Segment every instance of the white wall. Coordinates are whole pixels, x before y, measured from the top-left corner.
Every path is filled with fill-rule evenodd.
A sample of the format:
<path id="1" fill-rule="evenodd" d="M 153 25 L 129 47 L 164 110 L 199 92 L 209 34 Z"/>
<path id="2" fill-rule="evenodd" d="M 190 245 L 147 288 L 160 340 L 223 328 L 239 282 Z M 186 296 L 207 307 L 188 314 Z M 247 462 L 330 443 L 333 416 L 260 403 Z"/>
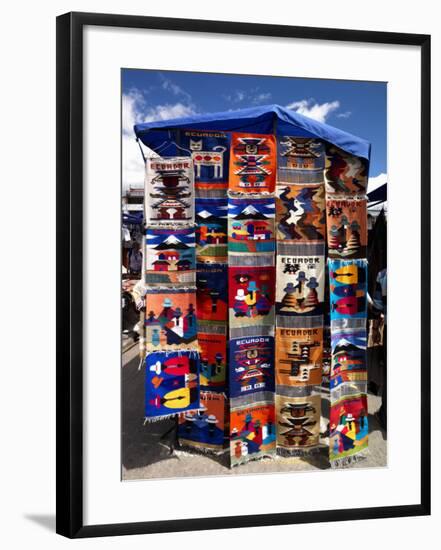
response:
<path id="1" fill-rule="evenodd" d="M 309 3 L 288 1 L 218 2 L 169 0 L 165 3 L 160 2 L 100 0 L 69 2 L 62 0 L 47 6 L 40 2 L 10 2 L 3 6 L 0 38 L 2 42 L 1 131 L 1 178 L 3 194 L 7 195 L 2 202 L 2 226 L 4 267 L 2 273 L 6 336 L 2 341 L 2 351 L 0 393 L 2 443 L 0 497 L 3 505 L 0 538 L 5 548 L 58 548 L 71 543 L 53 533 L 51 517 L 54 513 L 55 427 L 54 303 L 55 77 L 55 15 L 71 10 L 214 19 L 420 33 L 433 33 L 433 120 L 441 120 L 438 99 L 441 95 L 441 34 L 435 2 L 429 0 L 393 2 L 371 0 L 362 4 L 345 0 L 338 3 L 318 0 Z M 127 548 L 154 546 L 193 548 L 204 545 L 216 547 L 244 544 L 248 547 L 265 548 L 277 541 L 294 547 L 323 548 L 329 546 L 349 547 L 355 544 L 359 550 L 390 545 L 402 549 L 420 547 L 433 536 L 438 538 L 441 504 L 439 496 L 440 476 L 438 467 L 433 473 L 434 486 L 437 490 L 433 500 L 433 516 L 429 518 L 410 518 L 334 524 L 325 524 L 150 536 L 78 541 L 76 547 L 108 548 L 123 544 Z M 439 239 L 441 219 L 435 205 L 441 203 L 440 182 L 434 181 L 432 202 L 434 211 L 433 240 Z M 440 456 L 438 411 L 434 410 L 434 457 Z M 439 387 L 440 378 L 437 349 L 433 354 L 433 388 Z M 432 153 L 435 167 L 441 143 L 439 134 L 434 136 Z M 434 284 L 439 276 L 440 260 L 433 257 Z M 433 312 L 439 312 L 441 305 L 439 295 L 433 294 Z M 433 318 L 434 343 L 441 327 L 439 319 Z"/>

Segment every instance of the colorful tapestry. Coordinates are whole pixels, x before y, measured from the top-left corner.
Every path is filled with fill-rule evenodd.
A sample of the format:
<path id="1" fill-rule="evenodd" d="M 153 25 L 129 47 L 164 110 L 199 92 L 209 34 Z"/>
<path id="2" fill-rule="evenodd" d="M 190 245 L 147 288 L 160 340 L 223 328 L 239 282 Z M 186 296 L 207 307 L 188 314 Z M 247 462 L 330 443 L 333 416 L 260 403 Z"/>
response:
<path id="1" fill-rule="evenodd" d="M 146 298 L 146 316 L 145 320 L 146 340 L 146 347 L 148 351 L 171 349 L 197 349 L 196 288 L 152 287 L 147 287 Z"/>
<path id="2" fill-rule="evenodd" d="M 230 160 L 229 190 L 235 192 L 248 193 L 252 192 L 269 193 L 273 193 L 275 189 L 276 173 L 276 150 L 275 139 L 273 135 L 268 135 L 241 133 L 233 133 L 232 138 Z"/>
<path id="3" fill-rule="evenodd" d="M 227 418 L 228 408 L 226 396 L 221 393 L 203 392 L 201 390 L 200 399 L 201 410 L 197 411 L 189 411 L 180 415 L 178 431 L 179 442 L 181 446 L 194 448 L 200 451 L 216 454 L 222 453 L 226 446 L 228 437 L 227 426 Z"/>
<path id="4" fill-rule="evenodd" d="M 145 185 L 146 207 L 146 225 L 164 223 L 185 224 L 194 223 L 194 189 L 193 166 L 191 159 L 184 157 L 173 157 L 159 158 L 147 158 L 146 163 L 146 178 Z"/>
<path id="5" fill-rule="evenodd" d="M 230 446 L 231 466 L 240 465 L 259 458 L 274 456 L 276 448 L 276 437 L 275 412 L 273 404 L 261 403 L 256 403 L 245 405 L 232 409 L 230 415 Z"/>
<path id="6" fill-rule="evenodd" d="M 226 331 L 226 324 L 206 326 L 203 322 L 198 322 L 198 342 L 200 349 L 201 366 L 200 369 L 200 381 L 201 389 L 215 391 L 224 391 L 226 387 L 227 344 Z"/>
<path id="7" fill-rule="evenodd" d="M 325 274 L 325 263 L 324 256 L 319 255 L 311 256 L 295 256 L 278 254 L 276 259 L 277 273 L 276 306 L 276 311 L 278 315 L 287 316 L 314 316 L 323 314 Z"/>
<path id="8" fill-rule="evenodd" d="M 185 411 L 198 409 L 200 405 L 199 400 L 199 357 L 197 353 L 191 351 L 165 352 L 161 351 L 147 354 L 146 359 L 145 398 L 145 419 L 155 419 L 172 415 Z"/>
<path id="9" fill-rule="evenodd" d="M 321 400 L 321 396 L 318 394 L 306 396 L 295 397 L 280 395 L 276 395 L 277 441 L 278 453 L 282 455 L 299 456 L 303 456 L 309 452 L 315 451 L 319 443 Z"/>
<path id="10" fill-rule="evenodd" d="M 323 185 L 279 185 L 277 187 L 276 216 L 277 238 L 284 241 L 296 243 L 297 242 L 308 242 L 313 243 L 324 242 L 326 231 L 325 197 Z"/>
<path id="11" fill-rule="evenodd" d="M 231 339 L 229 342 L 229 392 L 230 398 L 239 397 L 260 391 L 267 391 L 274 392 L 274 338 L 271 336 L 252 336 L 243 338 Z"/>
<path id="12" fill-rule="evenodd" d="M 283 183 L 323 183 L 323 172 L 325 165 L 325 151 L 322 142 L 308 137 L 301 137 L 279 136 L 277 140 L 278 163 L 277 170 L 277 181 Z"/>
<path id="13" fill-rule="evenodd" d="M 269 253 L 275 253 L 275 242 L 274 227 L 275 207 L 274 198 L 252 195 L 242 196 L 238 197 L 230 197 L 228 201 L 228 251 L 234 253 L 247 253 L 254 254 L 262 252 Z"/>
<path id="14" fill-rule="evenodd" d="M 156 227 L 148 226 L 146 230 L 146 284 L 186 283 L 195 285 L 196 280 L 195 232 L 194 227 L 188 227 L 164 226 Z"/>
<path id="15" fill-rule="evenodd" d="M 331 401 L 330 418 L 330 430 L 329 447 L 331 464 L 334 466 L 343 466 L 351 463 L 355 456 L 368 447 L 368 418 L 367 397 L 365 393 L 360 393 L 343 397 L 335 401 Z"/>
<path id="16" fill-rule="evenodd" d="M 197 300 L 198 320 L 201 320 L 216 324 L 220 321 L 226 322 L 228 314 L 228 265 L 223 263 L 197 263 Z"/>
<path id="17" fill-rule="evenodd" d="M 331 326 L 345 326 L 341 323 L 337 323 L 343 319 L 363 319 L 363 325 L 365 325 L 367 301 L 366 297 L 367 287 L 367 264 L 366 260 L 328 260 L 329 268 L 330 292 L 330 306 Z"/>
<path id="18" fill-rule="evenodd" d="M 323 339 L 323 330 L 320 326 L 315 328 L 276 328 L 276 385 L 289 386 L 317 385 L 320 386 L 322 373 Z"/>
<path id="19" fill-rule="evenodd" d="M 367 383 L 366 348 L 366 328 L 343 328 L 334 330 L 331 339 L 332 353 L 330 383 L 331 390 L 343 384 L 351 384 L 363 382 Z"/>
<path id="20" fill-rule="evenodd" d="M 230 267 L 228 271 L 229 301 L 230 313 L 229 319 L 231 328 L 255 325 L 274 325 L 274 316 L 275 272 L 274 267 Z"/>
<path id="21" fill-rule="evenodd" d="M 327 199 L 326 204 L 327 226 L 328 252 L 329 258 L 366 258 L 367 250 L 367 204 L 366 199 L 348 199 L 343 200 Z"/>
<path id="22" fill-rule="evenodd" d="M 334 146 L 329 146 L 326 153 L 326 168 L 325 173 L 326 189 L 327 195 L 338 194 L 344 194 L 345 196 L 354 195 L 363 195 L 366 193 L 368 180 L 368 162 L 364 159 L 349 154 Z"/>
<path id="23" fill-rule="evenodd" d="M 190 152 L 194 167 L 194 175 L 195 185 L 197 189 L 227 188 L 228 184 L 229 157 L 230 147 L 230 137 L 228 133 L 217 131 L 216 132 L 201 130 L 179 130 L 179 137 L 180 147 Z"/>
<path id="24" fill-rule="evenodd" d="M 196 217 L 196 221 L 197 225 L 196 232 L 197 256 L 219 257 L 227 257 L 227 198 L 225 194 L 225 198 L 203 198 L 197 197 L 195 201 Z"/>

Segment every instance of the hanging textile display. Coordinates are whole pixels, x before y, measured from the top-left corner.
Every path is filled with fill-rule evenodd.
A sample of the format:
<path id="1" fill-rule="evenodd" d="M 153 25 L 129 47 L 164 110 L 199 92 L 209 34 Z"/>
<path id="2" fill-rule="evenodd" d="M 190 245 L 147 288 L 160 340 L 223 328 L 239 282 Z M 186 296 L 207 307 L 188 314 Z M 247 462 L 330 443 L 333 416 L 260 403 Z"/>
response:
<path id="1" fill-rule="evenodd" d="M 272 135 L 233 134 L 231 147 L 228 204 L 228 270 L 229 304 L 229 393 L 231 410 L 230 417 L 230 453 L 232 466 L 267 456 L 273 456 L 275 452 L 274 397 L 274 365 L 275 241 L 275 205 L 273 192 L 276 174 L 275 141 Z"/>
<path id="2" fill-rule="evenodd" d="M 189 411 L 180 415 L 179 420 L 178 436 L 181 447 L 188 447 L 203 452 L 209 452 L 215 454 L 223 453 L 228 436 L 227 429 L 228 425 L 227 420 L 226 396 L 222 393 L 218 393 L 201 391 L 200 398 L 201 409 L 197 411 Z"/>
<path id="3" fill-rule="evenodd" d="M 325 245 L 326 229 L 324 175 L 325 156 L 323 144 L 319 141 L 308 138 L 278 135 L 277 142 L 278 158 L 276 204 L 277 251 L 276 266 L 276 409 L 277 435 L 277 453 L 283 456 L 306 456 L 319 450 L 323 345 L 323 325 L 325 282 Z"/>
<path id="4" fill-rule="evenodd" d="M 195 203 L 196 213 L 196 221 L 197 225 L 196 234 L 197 253 L 198 257 L 217 258 L 217 261 L 225 261 L 227 254 L 227 200 L 225 191 L 225 197 L 210 198 L 196 197 Z M 223 193 L 221 189 L 217 194 Z M 198 193 L 210 191 L 198 191 Z"/>

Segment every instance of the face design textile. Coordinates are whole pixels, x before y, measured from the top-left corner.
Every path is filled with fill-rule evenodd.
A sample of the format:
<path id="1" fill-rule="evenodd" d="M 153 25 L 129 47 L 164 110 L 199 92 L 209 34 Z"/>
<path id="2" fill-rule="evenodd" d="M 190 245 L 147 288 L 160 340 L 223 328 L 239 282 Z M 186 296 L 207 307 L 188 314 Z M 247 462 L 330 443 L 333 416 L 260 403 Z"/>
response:
<path id="1" fill-rule="evenodd" d="M 228 292 L 227 288 L 228 280 L 228 268 L 227 264 L 213 263 L 197 263 L 197 300 L 198 320 L 216 323 L 220 321 L 226 322 L 228 315 Z"/>
<path id="2" fill-rule="evenodd" d="M 194 167 L 194 173 L 195 187 L 198 189 L 227 188 L 228 182 L 230 139 L 229 134 L 220 131 L 218 132 L 191 130 L 183 130 L 179 132 L 179 143 L 182 148 L 187 150 L 191 153 L 191 157 Z"/>
<path id="3" fill-rule="evenodd" d="M 323 173 L 325 165 L 325 154 L 324 147 L 322 143 L 312 138 L 283 136 L 279 136 L 277 143 L 278 160 L 277 177 L 277 181 L 283 183 L 323 183 Z"/>
<path id="4" fill-rule="evenodd" d="M 277 210 L 276 215 L 277 239 L 294 243 L 299 242 L 307 242 L 316 243 L 324 241 L 326 234 L 325 198 L 323 185 L 277 185 L 277 198 L 276 204 Z"/>
<path id="5" fill-rule="evenodd" d="M 321 399 L 321 395 L 314 395 L 298 397 L 289 397 L 281 395 L 276 395 L 277 439 L 277 443 L 279 454 L 286 455 L 304 455 L 309 447 L 315 447 L 319 444 L 320 421 Z"/>
<path id="6" fill-rule="evenodd" d="M 236 198 L 230 197 L 228 200 L 228 251 L 234 253 L 247 253 L 254 254 L 262 252 L 269 253 L 275 253 L 275 243 L 274 226 L 275 208 L 274 199 L 271 197 L 264 197 L 248 196 L 246 197 Z"/>
<path id="7" fill-rule="evenodd" d="M 270 336 L 254 336 L 229 340 L 229 355 L 230 353 L 229 366 L 230 371 L 229 382 L 230 396 L 231 398 L 243 396 L 259 391 L 267 391 L 274 392 L 274 338 Z"/>
<path id="8" fill-rule="evenodd" d="M 200 398 L 201 410 L 197 411 L 189 411 L 179 416 L 179 420 L 178 435 L 180 444 L 184 446 L 192 447 L 205 452 L 211 452 L 215 454 L 222 452 L 225 447 L 227 439 L 227 435 L 226 431 L 227 427 L 226 417 L 227 413 L 227 401 L 224 395 L 219 393 L 205 392 L 201 392 Z"/>
<path id="9" fill-rule="evenodd" d="M 323 329 L 318 327 L 316 328 L 276 328 L 276 385 L 285 386 L 321 385 L 322 373 L 323 337 Z"/>
<path id="10" fill-rule="evenodd" d="M 366 260 L 353 260 L 349 261 L 337 260 L 328 260 L 330 287 L 330 308 L 331 324 L 335 326 L 343 319 L 365 319 L 367 303 L 366 297 L 367 285 L 367 265 Z"/>
<path id="11" fill-rule="evenodd" d="M 146 295 L 146 316 L 145 320 L 146 346 L 148 351 L 162 349 L 197 349 L 197 336 L 196 295 L 195 288 L 180 289 L 174 288 L 148 287 Z"/>
<path id="12" fill-rule="evenodd" d="M 344 397 L 332 403 L 330 411 L 330 458 L 331 462 L 336 461 L 343 465 L 349 462 L 352 456 L 367 448 L 368 444 L 368 432 L 367 399 L 366 394 L 362 393 Z"/>
<path id="13" fill-rule="evenodd" d="M 329 258 L 366 258 L 367 236 L 367 203 L 365 199 L 357 200 L 353 199 L 343 200 L 328 199 L 326 202 L 328 253 Z"/>
<path id="14" fill-rule="evenodd" d="M 219 257 L 227 257 L 227 199 L 225 195 L 225 198 L 196 198 L 195 203 L 197 228 L 196 231 L 197 256 Z"/>
<path id="15" fill-rule="evenodd" d="M 265 403 L 256 403 L 251 405 L 245 405 L 232 410 L 230 416 L 230 446 L 231 466 L 243 464 L 253 460 L 267 456 L 274 456 L 276 448 L 276 437 L 275 414 L 274 405 Z"/>
<path id="16" fill-rule="evenodd" d="M 167 416 L 186 411 L 200 408 L 199 397 L 199 357 L 197 353 L 192 351 L 166 352 L 161 351 L 147 354 L 146 359 L 145 398 L 145 415 L 146 419 Z"/>
<path id="17" fill-rule="evenodd" d="M 147 224 L 185 224 L 194 223 L 194 195 L 193 164 L 190 158 L 184 157 L 169 157 L 165 158 L 148 158 L 146 162 L 146 178 L 145 187 Z"/>
<path id="18" fill-rule="evenodd" d="M 364 195 L 367 189 L 368 175 L 368 163 L 363 159 L 349 154 L 334 146 L 329 146 L 327 151 L 325 175 L 326 189 L 327 194 Z"/>
<path id="19" fill-rule="evenodd" d="M 332 357 L 330 383 L 330 388 L 332 390 L 343 384 L 348 384 L 360 382 L 367 382 L 366 349 L 366 329 L 347 328 L 333 331 L 331 342 L 332 348 Z"/>
<path id="20" fill-rule="evenodd" d="M 274 325 L 274 299 L 275 271 L 274 267 L 228 267 L 229 286 L 230 328 L 234 328 L 255 325 Z"/>
<path id="21" fill-rule="evenodd" d="M 186 283 L 195 285 L 196 280 L 195 234 L 194 227 L 150 227 L 146 228 L 146 284 Z"/>
<path id="22" fill-rule="evenodd" d="M 226 384 L 227 343 L 226 332 L 226 326 L 218 325 L 218 332 L 206 332 L 210 329 L 204 329 L 202 323 L 199 323 L 198 339 L 198 343 L 200 347 L 200 358 L 201 362 L 200 371 L 200 381 L 201 389 L 216 391 L 224 391 Z"/>
<path id="23" fill-rule="evenodd" d="M 277 278 L 276 301 L 276 310 L 278 315 L 289 316 L 313 316 L 322 314 L 323 310 L 325 275 L 325 261 L 323 256 L 299 256 L 277 255 Z"/>
<path id="24" fill-rule="evenodd" d="M 276 150 L 275 139 L 273 135 L 250 134 L 244 133 L 233 133 L 231 146 L 230 163 L 229 190 L 234 192 L 249 193 L 257 192 L 264 193 L 273 193 L 275 188 L 276 174 Z"/>

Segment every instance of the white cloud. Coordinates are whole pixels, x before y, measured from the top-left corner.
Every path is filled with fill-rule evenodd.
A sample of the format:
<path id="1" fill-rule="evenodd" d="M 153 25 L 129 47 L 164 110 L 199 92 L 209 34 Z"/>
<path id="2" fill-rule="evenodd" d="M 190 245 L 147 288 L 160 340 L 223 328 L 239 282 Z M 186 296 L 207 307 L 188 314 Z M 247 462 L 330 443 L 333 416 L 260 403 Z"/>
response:
<path id="1" fill-rule="evenodd" d="M 329 115 L 337 110 L 340 106 L 340 102 L 337 100 L 330 102 L 326 102 L 322 104 L 317 103 L 312 99 L 301 99 L 303 100 L 293 102 L 287 105 L 286 108 L 297 112 L 303 115 L 318 121 L 321 122 L 325 122 Z"/>
<path id="2" fill-rule="evenodd" d="M 142 94 L 135 89 L 122 96 L 122 152 L 123 174 L 123 188 L 125 189 L 130 186 L 142 186 L 144 177 L 144 165 L 140 149 L 135 137 L 133 126 L 138 123 L 160 120 L 165 120 L 188 116 L 195 113 L 195 107 L 191 104 L 186 104 L 179 102 L 173 104 L 153 105 L 149 105 Z M 145 149 L 147 155 L 150 151 L 146 148 Z"/>
<path id="3" fill-rule="evenodd" d="M 337 113 L 336 116 L 338 118 L 343 118 L 345 119 L 350 117 L 352 113 L 351 111 L 344 111 L 346 112 Z"/>
<path id="4" fill-rule="evenodd" d="M 373 177 L 369 177 L 368 184 L 368 188 L 367 190 L 369 193 L 373 191 L 378 188 L 385 183 L 387 183 L 387 174 L 385 173 L 381 173 L 378 175 Z"/>
<path id="5" fill-rule="evenodd" d="M 263 92 L 258 94 L 252 99 L 253 103 L 258 104 L 260 104 L 268 101 L 272 96 L 273 95 L 269 92 Z"/>
<path id="6" fill-rule="evenodd" d="M 161 74 L 160 77 L 162 83 L 161 85 L 164 90 L 168 91 L 177 96 L 181 96 L 185 98 L 189 102 L 192 100 L 191 95 L 178 85 L 168 78 Z"/>

